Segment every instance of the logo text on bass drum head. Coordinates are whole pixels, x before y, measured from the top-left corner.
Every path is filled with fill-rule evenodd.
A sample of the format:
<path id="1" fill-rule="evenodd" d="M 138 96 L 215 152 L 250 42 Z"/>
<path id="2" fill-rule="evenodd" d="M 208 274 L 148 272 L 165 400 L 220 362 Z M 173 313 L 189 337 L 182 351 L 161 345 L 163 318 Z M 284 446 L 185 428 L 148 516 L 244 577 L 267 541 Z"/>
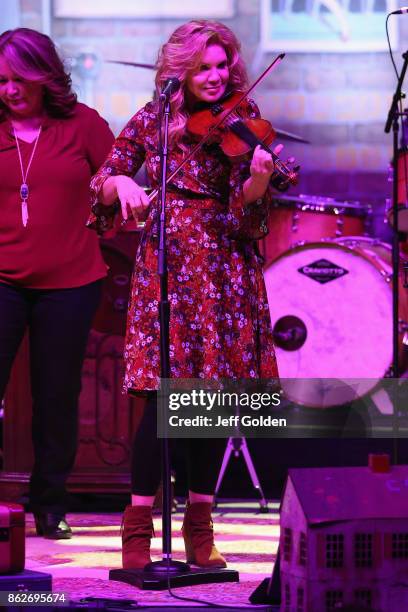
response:
<path id="1" fill-rule="evenodd" d="M 298 272 L 322 284 L 324 284 L 348 274 L 349 271 L 333 263 L 326 259 L 320 259 L 312 263 L 304 266 L 298 269 Z"/>

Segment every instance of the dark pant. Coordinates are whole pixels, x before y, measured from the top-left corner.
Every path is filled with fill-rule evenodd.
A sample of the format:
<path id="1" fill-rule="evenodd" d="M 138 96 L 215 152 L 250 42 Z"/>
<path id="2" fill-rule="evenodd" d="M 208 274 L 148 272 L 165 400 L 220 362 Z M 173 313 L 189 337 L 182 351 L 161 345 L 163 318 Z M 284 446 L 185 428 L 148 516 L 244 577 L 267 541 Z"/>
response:
<path id="1" fill-rule="evenodd" d="M 65 512 L 65 484 L 74 463 L 77 447 L 78 400 L 81 387 L 81 371 L 90 327 L 101 296 L 102 281 L 96 281 L 87 285 L 75 288 L 46 290 L 21 288 L 0 283 L 0 398 L 4 396 L 12 364 L 27 327 L 29 331 L 31 381 L 33 404 L 32 435 L 35 460 L 30 482 L 30 501 L 34 509 L 58 512 Z"/>
<path id="2" fill-rule="evenodd" d="M 134 438 L 132 458 L 132 494 L 147 496 L 155 495 L 161 479 L 161 439 L 157 437 L 157 398 L 155 393 L 150 391 L 142 420 Z M 213 495 L 214 493 L 226 445 L 226 440 L 221 438 L 207 439 L 196 438 L 192 439 L 180 439 L 170 441 L 184 447 L 189 490 L 199 494 Z"/>

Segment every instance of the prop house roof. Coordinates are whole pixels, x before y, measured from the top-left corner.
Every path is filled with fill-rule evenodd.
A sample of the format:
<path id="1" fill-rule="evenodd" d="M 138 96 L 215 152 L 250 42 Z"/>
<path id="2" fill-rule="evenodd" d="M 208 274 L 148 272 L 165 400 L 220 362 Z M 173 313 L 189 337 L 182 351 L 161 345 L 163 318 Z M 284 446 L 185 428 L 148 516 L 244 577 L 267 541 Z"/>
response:
<path id="1" fill-rule="evenodd" d="M 408 524 L 408 466 L 391 466 L 389 471 L 385 473 L 374 472 L 368 467 L 316 468 L 289 469 L 288 479 L 292 484 L 309 525 L 316 525 L 329 522 L 371 519 L 407 519 Z M 285 487 L 285 494 L 287 489 L 288 482 Z"/>

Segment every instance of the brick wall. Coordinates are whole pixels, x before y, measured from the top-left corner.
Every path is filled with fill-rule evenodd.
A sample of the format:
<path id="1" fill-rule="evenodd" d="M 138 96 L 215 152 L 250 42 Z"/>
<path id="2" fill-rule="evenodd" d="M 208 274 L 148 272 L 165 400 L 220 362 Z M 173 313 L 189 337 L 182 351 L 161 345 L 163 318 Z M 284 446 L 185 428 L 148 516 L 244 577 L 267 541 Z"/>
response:
<path id="1" fill-rule="evenodd" d="M 395 76 L 387 53 L 338 54 L 290 53 L 275 73 L 257 89 L 255 96 L 265 117 L 271 119 L 276 126 L 302 135 L 311 141 L 311 145 L 286 144 L 285 150 L 289 154 L 295 154 L 302 166 L 302 181 L 294 191 L 370 202 L 376 208 L 375 233 L 384 235 L 383 212 L 384 201 L 390 191 L 390 185 L 387 181 L 387 168 L 391 155 L 391 135 L 385 135 L 383 130 L 387 112 L 395 85 Z M 182 21 L 178 20 L 84 19 L 53 19 L 51 35 L 60 46 L 68 60 L 77 57 L 80 52 L 94 51 L 100 58 L 154 63 L 159 46 Z M 110 64 L 102 62 L 97 79 L 86 84 L 74 65 L 73 75 L 75 85 L 82 98 L 93 103 L 117 133 L 128 117 L 150 97 L 153 87 L 153 72 Z M 244 56 L 250 68 L 254 61 L 259 38 L 259 0 L 237 0 L 235 18 L 225 20 L 243 42 Z M 20 0 L 22 25 L 41 29 L 41 0 Z M 402 65 L 403 41 L 408 39 L 408 19 L 399 17 L 400 37 L 400 49 L 395 52 L 398 66 Z M 273 54 L 265 54 L 258 67 L 263 68 L 272 58 Z"/>

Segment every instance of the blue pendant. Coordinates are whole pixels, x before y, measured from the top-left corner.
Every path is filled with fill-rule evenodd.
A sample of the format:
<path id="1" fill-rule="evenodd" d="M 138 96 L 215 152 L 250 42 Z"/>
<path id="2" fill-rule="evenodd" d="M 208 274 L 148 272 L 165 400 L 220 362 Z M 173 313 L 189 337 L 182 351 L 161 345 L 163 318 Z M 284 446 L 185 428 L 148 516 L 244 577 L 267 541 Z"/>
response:
<path id="1" fill-rule="evenodd" d="M 20 189 L 20 195 L 23 200 L 26 200 L 28 197 L 29 193 L 29 189 L 27 184 L 26 183 L 22 183 Z"/>

